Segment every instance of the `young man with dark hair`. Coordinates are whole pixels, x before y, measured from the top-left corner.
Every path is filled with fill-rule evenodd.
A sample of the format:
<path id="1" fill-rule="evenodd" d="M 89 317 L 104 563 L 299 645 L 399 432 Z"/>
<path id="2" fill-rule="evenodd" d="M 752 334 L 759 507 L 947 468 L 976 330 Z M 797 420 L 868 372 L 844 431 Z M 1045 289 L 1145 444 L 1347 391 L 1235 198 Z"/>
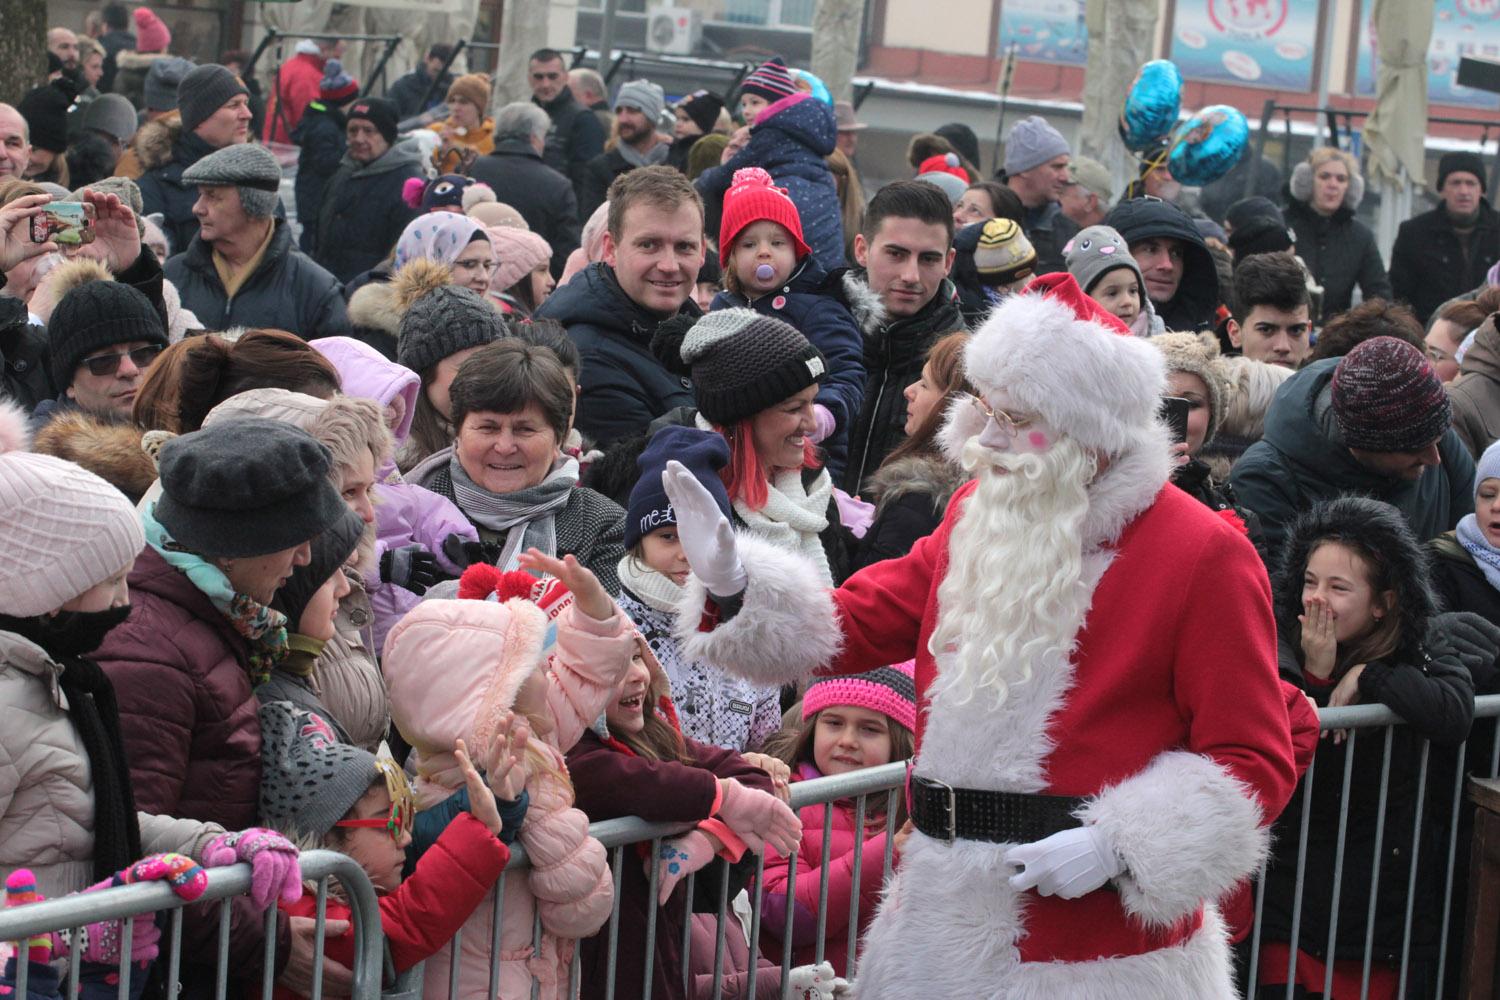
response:
<path id="1" fill-rule="evenodd" d="M 1426 347 L 1423 328 L 1409 308 L 1379 299 L 1371 299 L 1334 317 L 1320 330 L 1317 343 L 1309 356 L 1309 362 L 1344 356 L 1362 342 L 1378 337 L 1393 337 L 1404 341 L 1426 354 Z"/>
<path id="2" fill-rule="evenodd" d="M 604 259 L 586 268 L 548 297 L 534 317 L 561 322 L 578 348 L 582 360 L 576 426 L 600 446 L 645 432 L 651 422 L 674 408 L 694 405 L 690 381 L 669 371 L 650 349 L 658 324 L 680 312 L 695 317 L 702 313 L 691 296 L 705 256 L 703 204 L 693 186 L 680 171 L 660 165 L 637 168 L 615 179 L 608 192 L 609 218 L 604 240 Z"/>
<path id="3" fill-rule="evenodd" d="M 904 439 L 906 408 L 903 390 L 920 376 L 928 349 L 941 335 L 965 328 L 955 287 L 947 276 L 954 262 L 952 204 L 942 190 L 923 181 L 897 181 L 879 190 L 868 206 L 863 231 L 855 236 L 853 248 L 857 266 L 845 275 L 843 286 L 846 301 L 864 335 L 865 391 L 860 416 L 851 425 L 849 457 L 842 486 L 850 494 L 858 493 L 864 481 Z"/>
<path id="4" fill-rule="evenodd" d="M 1227 334 L 1232 346 L 1246 357 L 1295 370 L 1309 354 L 1311 326 L 1308 293 L 1303 269 L 1291 253 L 1284 251 L 1252 255 L 1241 262 L 1234 272 L 1233 315 L 1227 326 Z"/>
<path id="5" fill-rule="evenodd" d="M 532 90 L 532 100 L 547 113 L 552 123 L 545 142 L 543 161 L 569 178 L 573 184 L 576 196 L 582 201 L 586 163 L 603 152 L 605 133 L 600 121 L 591 110 L 578 102 L 569 85 L 569 74 L 562 54 L 555 49 L 543 48 L 532 53 L 528 63 L 528 81 Z"/>
<path id="6" fill-rule="evenodd" d="M 1214 259 L 1190 217 L 1176 205 L 1151 197 L 1140 197 L 1119 202 L 1106 217 L 1105 222 L 1123 236 L 1142 273 L 1147 295 L 1168 330 L 1177 331 L 1207 330 L 1213 328 L 1220 300 L 1217 270 Z"/>
<path id="7" fill-rule="evenodd" d="M 447 91 L 454 79 L 453 74 L 444 70 L 452 55 L 452 45 L 439 43 L 431 46 L 421 64 L 394 82 L 386 96 L 396 105 L 400 118 L 405 119 L 419 115 L 443 103 Z"/>

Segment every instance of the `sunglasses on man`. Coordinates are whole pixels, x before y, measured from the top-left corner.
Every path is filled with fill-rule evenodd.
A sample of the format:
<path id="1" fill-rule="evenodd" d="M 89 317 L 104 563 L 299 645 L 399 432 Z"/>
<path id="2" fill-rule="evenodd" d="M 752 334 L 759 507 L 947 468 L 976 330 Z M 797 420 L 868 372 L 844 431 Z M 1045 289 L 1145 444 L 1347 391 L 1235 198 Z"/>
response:
<path id="1" fill-rule="evenodd" d="M 90 373 L 97 378 L 115 375 L 119 370 L 122 359 L 128 357 L 135 368 L 144 371 L 162 351 L 162 346 L 152 344 L 137 348 L 131 351 L 91 356 L 82 360 L 81 364 L 87 367 Z"/>

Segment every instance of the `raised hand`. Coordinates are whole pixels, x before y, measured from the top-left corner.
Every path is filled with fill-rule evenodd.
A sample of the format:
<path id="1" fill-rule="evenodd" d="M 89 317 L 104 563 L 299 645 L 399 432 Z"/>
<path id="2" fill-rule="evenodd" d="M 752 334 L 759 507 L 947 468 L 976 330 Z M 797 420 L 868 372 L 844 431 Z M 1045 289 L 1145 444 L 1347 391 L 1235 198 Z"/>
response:
<path id="1" fill-rule="evenodd" d="M 547 555 L 532 547 L 518 557 L 517 562 L 521 568 L 554 577 L 564 584 L 573 595 L 575 607 L 584 614 L 597 621 L 607 621 L 617 612 L 614 602 L 592 571 L 580 564 L 573 555 L 567 554 L 561 560 Z"/>
<path id="2" fill-rule="evenodd" d="M 97 259 L 117 275 L 135 264 L 141 252 L 140 235 L 134 212 L 116 195 L 86 189 L 82 196 L 84 203 L 93 205 L 95 210 L 94 241 L 81 247 L 78 254 Z"/>
<path id="3" fill-rule="evenodd" d="M 669 461 L 662 474 L 664 490 L 672 504 L 677 519 L 678 535 L 690 567 L 712 595 L 726 597 L 737 595 L 745 589 L 747 577 L 737 551 L 733 528 L 708 491 L 679 461 Z"/>
<path id="4" fill-rule="evenodd" d="M 492 835 L 499 836 L 502 826 L 494 796 L 483 778 L 474 766 L 467 752 L 465 742 L 460 738 L 455 745 L 455 755 L 465 782 L 469 803 L 469 812 L 489 829 Z"/>
<path id="5" fill-rule="evenodd" d="M 55 241 L 49 240 L 43 243 L 32 243 L 30 232 L 30 219 L 41 213 L 42 207 L 52 201 L 52 196 L 45 194 L 21 196 L 0 209 L 0 273 L 7 272 L 25 261 L 44 254 L 57 252 L 59 248 Z"/>
<path id="6" fill-rule="evenodd" d="M 489 789 L 499 798 L 510 803 L 518 800 L 530 775 L 525 762 L 525 750 L 531 734 L 529 726 L 525 719 L 512 712 L 506 712 L 494 736 L 486 766 L 486 775 Z"/>

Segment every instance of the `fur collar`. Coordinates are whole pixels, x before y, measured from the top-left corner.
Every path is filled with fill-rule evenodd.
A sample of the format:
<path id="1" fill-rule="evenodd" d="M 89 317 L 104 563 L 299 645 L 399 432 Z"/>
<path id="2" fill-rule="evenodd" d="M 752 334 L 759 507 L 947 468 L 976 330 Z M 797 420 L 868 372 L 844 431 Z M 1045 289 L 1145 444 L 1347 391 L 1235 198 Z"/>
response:
<path id="1" fill-rule="evenodd" d="M 182 122 L 175 113 L 166 117 L 142 125 L 134 139 L 133 146 L 143 171 L 158 169 L 172 162 L 174 147 L 182 132 Z"/>
<path id="2" fill-rule="evenodd" d="M 917 494 L 930 496 L 935 511 L 943 510 L 952 496 L 970 477 L 959 465 L 936 454 L 914 454 L 883 464 L 870 479 L 868 489 L 877 504 L 877 510 L 902 497 Z"/>
<path id="3" fill-rule="evenodd" d="M 35 434 L 34 451 L 75 462 L 104 479 L 129 497 L 138 498 L 144 495 L 158 475 L 155 464 L 142 447 L 142 431 L 128 423 L 108 421 L 77 409 L 60 412 Z"/>
<path id="4" fill-rule="evenodd" d="M 852 269 L 843 273 L 842 286 L 847 305 L 856 323 L 865 336 L 869 336 L 877 332 L 889 319 L 879 295 L 870 288 L 867 282 Z"/>
<path id="5" fill-rule="evenodd" d="M 380 330 L 393 336 L 397 334 L 404 310 L 398 311 L 395 304 L 395 293 L 390 282 L 373 281 L 356 290 L 349 300 L 347 307 L 348 318 L 353 327 Z"/>
<path id="6" fill-rule="evenodd" d="M 1115 457 L 1089 488 L 1089 510 L 1083 526 L 1084 552 L 1114 545 L 1130 522 L 1151 505 L 1169 481 L 1172 468 L 1169 433 L 1164 423 L 1154 422 L 1140 433 L 1134 445 Z"/>

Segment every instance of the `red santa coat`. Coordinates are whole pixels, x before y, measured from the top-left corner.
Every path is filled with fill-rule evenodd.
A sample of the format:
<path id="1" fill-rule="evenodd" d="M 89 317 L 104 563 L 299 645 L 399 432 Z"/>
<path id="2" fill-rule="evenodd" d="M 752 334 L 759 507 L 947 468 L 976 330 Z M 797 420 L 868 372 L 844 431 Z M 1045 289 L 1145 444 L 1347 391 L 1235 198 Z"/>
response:
<path id="1" fill-rule="evenodd" d="M 1098 581 L 1068 669 L 1039 674 L 1013 687 L 998 710 L 980 694 L 963 710 L 934 704 L 930 690 L 939 667 L 927 647 L 938 618 L 938 589 L 947 568 L 950 537 L 975 484 L 957 493 L 941 526 L 903 558 L 872 565 L 831 593 L 831 604 L 808 596 L 805 577 L 785 555 L 739 541 L 750 579 L 739 614 L 709 632 L 687 630 L 689 654 L 766 680 L 811 661 L 827 672 L 854 673 L 916 656 L 918 772 L 956 786 L 1091 797 L 1078 817 L 1101 827 L 1127 866 L 1114 885 L 1073 901 L 1010 890 L 1003 845 L 912 836 L 871 931 L 858 978 L 862 996 L 993 995 L 1020 997 L 1232 997 L 1223 923 L 1209 901 L 1223 897 L 1256 869 L 1266 850 L 1265 826 L 1280 812 L 1296 785 L 1289 722 L 1278 681 L 1269 583 L 1259 558 L 1245 537 L 1174 486 L 1163 486 L 1165 457 L 1126 457 L 1090 488 L 1090 519 L 1085 528 L 1085 575 Z M 816 616 L 833 611 L 838 628 L 833 633 Z"/>

